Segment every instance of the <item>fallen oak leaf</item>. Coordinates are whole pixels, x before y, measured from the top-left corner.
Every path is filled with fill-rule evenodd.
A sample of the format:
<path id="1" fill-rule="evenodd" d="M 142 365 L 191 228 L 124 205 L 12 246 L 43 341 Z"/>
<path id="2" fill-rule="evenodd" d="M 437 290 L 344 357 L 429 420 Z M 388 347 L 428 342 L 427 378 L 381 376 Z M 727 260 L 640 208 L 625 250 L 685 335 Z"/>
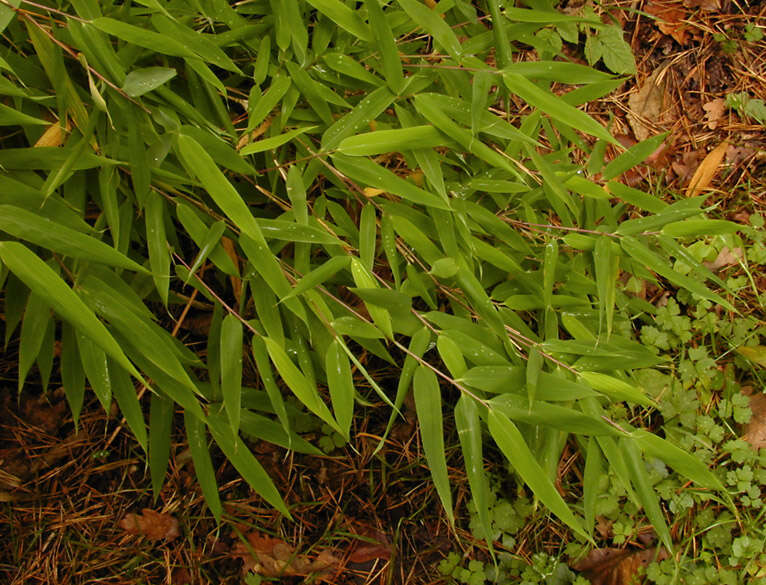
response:
<path id="1" fill-rule="evenodd" d="M 580 572 L 589 579 L 592 585 L 626 585 L 632 583 L 639 583 L 639 569 L 646 566 L 654 560 L 662 560 L 670 557 L 664 549 L 631 550 L 612 548 L 593 549 L 584 559 L 571 566 L 575 570 Z"/>
<path id="2" fill-rule="evenodd" d="M 745 429 L 745 434 L 741 437 L 755 449 L 759 449 L 766 448 L 766 394 L 759 393 L 750 396 L 750 403 L 751 417 Z M 766 347 L 760 345 L 762 362 L 758 362 L 766 367 Z"/>
<path id="3" fill-rule="evenodd" d="M 322 551 L 314 558 L 306 554 L 296 553 L 295 549 L 285 541 L 255 532 L 251 532 L 246 535 L 248 545 L 237 543 L 232 549 L 233 556 L 244 560 L 243 573 L 253 572 L 265 577 L 300 576 L 312 575 L 321 580 L 329 580 L 331 572 L 340 564 L 340 560 L 326 550 Z"/>
<path id="4" fill-rule="evenodd" d="M 656 133 L 651 126 L 652 123 L 661 123 L 665 117 L 665 100 L 666 80 L 662 73 L 662 67 L 658 67 L 635 92 L 630 95 L 628 101 L 629 110 L 627 116 L 630 125 L 638 142 L 644 141 Z"/>
<path id="5" fill-rule="evenodd" d="M 156 541 L 164 539 L 168 540 L 172 540 L 180 536 L 179 524 L 177 519 L 173 516 L 169 514 L 157 512 L 148 508 L 144 508 L 140 515 L 133 513 L 129 513 L 119 522 L 119 526 L 129 533 L 144 536 L 150 540 Z"/>
<path id="6" fill-rule="evenodd" d="M 694 197 L 707 190 L 718 171 L 720 165 L 729 146 L 728 142 L 724 141 L 714 149 L 708 153 L 697 168 L 692 177 L 686 191 L 686 197 Z"/>
<path id="7" fill-rule="evenodd" d="M 719 121 L 723 116 L 726 110 L 726 101 L 722 98 L 718 98 L 706 103 L 702 106 L 705 111 L 706 124 L 709 129 L 713 130 L 719 125 Z"/>

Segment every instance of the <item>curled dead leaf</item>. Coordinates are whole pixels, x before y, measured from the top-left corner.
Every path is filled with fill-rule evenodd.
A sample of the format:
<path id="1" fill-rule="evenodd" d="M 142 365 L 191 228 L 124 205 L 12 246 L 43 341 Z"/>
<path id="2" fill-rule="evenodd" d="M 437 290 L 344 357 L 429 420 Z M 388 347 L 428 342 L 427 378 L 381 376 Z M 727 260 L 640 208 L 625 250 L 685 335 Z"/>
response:
<path id="1" fill-rule="evenodd" d="M 710 184 L 717 173 L 720 165 L 727 150 L 729 145 L 725 140 L 714 149 L 708 153 L 697 168 L 689 183 L 686 193 L 686 197 L 693 197 L 698 195 L 709 188 Z"/>
<path id="2" fill-rule="evenodd" d="M 157 512 L 148 508 L 144 508 L 140 515 L 133 513 L 129 513 L 119 522 L 119 526 L 129 533 L 144 536 L 150 540 L 156 541 L 165 539 L 172 540 L 180 536 L 179 524 L 177 519 L 170 514 Z"/>
<path id="3" fill-rule="evenodd" d="M 627 585 L 631 583 L 640 583 L 639 576 L 639 569 L 646 566 L 654 560 L 661 560 L 669 558 L 665 549 L 628 550 L 613 548 L 593 549 L 584 559 L 572 565 L 573 569 L 580 572 L 591 581 L 591 585 Z"/>

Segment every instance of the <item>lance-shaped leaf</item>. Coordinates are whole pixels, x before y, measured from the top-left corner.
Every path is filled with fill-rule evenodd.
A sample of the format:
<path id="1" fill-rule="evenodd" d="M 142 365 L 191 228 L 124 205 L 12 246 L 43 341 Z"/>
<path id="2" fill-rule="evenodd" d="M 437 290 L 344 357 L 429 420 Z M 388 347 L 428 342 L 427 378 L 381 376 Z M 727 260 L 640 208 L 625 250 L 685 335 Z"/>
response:
<path id="1" fill-rule="evenodd" d="M 325 359 L 325 366 L 329 390 L 335 416 L 342 431 L 343 437 L 348 441 L 354 406 L 354 385 L 351 370 L 348 359 L 336 338 L 329 346 Z"/>
<path id="2" fill-rule="evenodd" d="M 492 544 L 491 524 L 489 514 L 489 482 L 484 467 L 484 459 L 482 447 L 482 428 L 476 402 L 464 394 L 459 397 L 454 413 L 456 425 L 474 506 L 475 506 L 483 536 L 489 547 L 490 552 L 494 555 Z"/>
<path id="3" fill-rule="evenodd" d="M 0 242 L 0 258 L 7 267 L 12 272 L 34 292 L 47 301 L 57 314 L 77 328 L 82 333 L 89 337 L 111 357 L 140 380 L 141 376 L 125 355 L 120 346 L 91 310 L 69 286 L 43 261 L 23 245 L 17 242 Z"/>
<path id="4" fill-rule="evenodd" d="M 516 425 L 504 414 L 494 409 L 490 409 L 488 416 L 489 429 L 493 438 L 505 456 L 524 482 L 548 509 L 557 516 L 576 533 L 590 540 L 580 521 L 567 505 L 548 476 L 542 468 L 524 440 Z"/>
<path id="5" fill-rule="evenodd" d="M 0 205 L 0 230 L 20 239 L 70 257 L 84 259 L 121 268 L 142 272 L 147 272 L 147 270 L 112 247 L 94 238 L 52 220 L 41 215 L 13 205 Z"/>
<path id="6" fill-rule="evenodd" d="M 239 428 L 242 390 L 243 331 L 242 325 L 237 317 L 229 312 L 223 320 L 220 333 L 221 389 L 225 407 L 233 434 L 236 436 Z"/>
<path id="7" fill-rule="evenodd" d="M 187 439 L 192 457 L 195 473 L 206 502 L 215 519 L 220 522 L 223 509 L 215 476 L 215 472 L 209 450 L 205 422 L 185 411 L 184 416 L 184 421 Z"/>
<path id="8" fill-rule="evenodd" d="M 453 505 L 445 454 L 441 391 L 436 376 L 431 369 L 421 365 L 415 371 L 413 382 L 413 392 L 420 430 L 422 444 L 434 484 L 450 523 L 454 523 Z"/>

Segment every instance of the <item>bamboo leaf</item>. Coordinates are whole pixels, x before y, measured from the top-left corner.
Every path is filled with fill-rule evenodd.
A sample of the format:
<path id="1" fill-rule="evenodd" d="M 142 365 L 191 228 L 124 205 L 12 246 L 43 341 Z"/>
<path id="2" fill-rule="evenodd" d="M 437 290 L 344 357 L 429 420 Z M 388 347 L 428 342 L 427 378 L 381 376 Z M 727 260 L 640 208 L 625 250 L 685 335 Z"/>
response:
<path id="1" fill-rule="evenodd" d="M 242 325 L 237 316 L 230 313 L 225 316 L 221 326 L 220 343 L 220 354 L 221 390 L 227 414 L 233 434 L 236 438 L 239 427 L 241 406 L 242 384 L 243 332 Z"/>
<path id="2" fill-rule="evenodd" d="M 547 114 L 556 120 L 575 129 L 585 132 L 613 144 L 617 144 L 616 140 L 601 125 L 588 115 L 563 101 L 550 92 L 543 90 L 519 74 L 513 73 L 504 73 L 503 78 L 509 90 L 523 99 L 532 106 Z"/>
<path id="3" fill-rule="evenodd" d="M 344 4 L 339 0 L 307 0 L 313 7 L 324 14 L 337 25 L 363 41 L 371 42 L 372 38 L 370 30 L 358 15 L 358 13 L 354 11 Z"/>
<path id="4" fill-rule="evenodd" d="M 54 311 L 90 338 L 120 365 L 140 380 L 141 376 L 125 355 L 110 333 L 74 291 L 44 262 L 19 242 L 0 242 L 0 260 L 22 281 L 34 292 L 47 301 Z"/>
<path id="5" fill-rule="evenodd" d="M 111 389 L 128 426 L 143 449 L 147 452 L 148 446 L 148 440 L 145 421 L 141 406 L 135 388 L 128 372 L 118 365 L 112 359 L 108 359 L 107 366 L 111 382 Z"/>
<path id="6" fill-rule="evenodd" d="M 478 411 L 478 406 L 474 400 L 464 394 L 459 397 L 454 413 L 456 425 L 473 502 L 476 510 L 483 536 L 488 545 L 491 554 L 495 555 L 492 544 L 493 539 L 489 514 L 489 482 L 484 467 L 484 459 L 482 445 L 482 429 Z"/>
<path id="7" fill-rule="evenodd" d="M 450 523 L 454 523 L 451 492 L 444 446 L 441 391 L 435 373 L 425 366 L 418 366 L 415 372 L 413 382 L 413 391 L 422 444 L 434 484 Z"/>
<path id="8" fill-rule="evenodd" d="M 491 408 L 488 415 L 489 430 L 496 443 L 512 466 L 532 491 L 549 510 L 557 516 L 575 532 L 585 538 L 590 540 L 579 519 L 573 513 L 561 497 L 546 473 L 542 469 L 527 445 L 518 429 L 506 415 Z"/>
<path id="9" fill-rule="evenodd" d="M 123 83 L 122 88 L 130 97 L 139 97 L 163 85 L 178 75 L 176 69 L 165 67 L 148 67 L 136 69 L 127 74 Z"/>
<path id="10" fill-rule="evenodd" d="M 297 398 L 312 412 L 342 435 L 343 430 L 335 420 L 327 407 L 322 400 L 316 388 L 295 365 L 281 346 L 269 337 L 264 339 L 268 353 L 277 370 L 284 381 Z"/>
<path id="11" fill-rule="evenodd" d="M 207 505 L 217 522 L 220 522 L 223 510 L 215 477 L 215 472 L 208 447 L 207 434 L 204 422 L 184 411 L 184 421 L 187 439 L 192 457 L 195 473 Z"/>
<path id="12" fill-rule="evenodd" d="M 658 495 L 651 484 L 646 466 L 641 458 L 636 444 L 630 438 L 625 438 L 620 441 L 620 446 L 629 470 L 631 481 L 636 490 L 637 495 L 660 540 L 669 552 L 673 550 L 672 538 L 661 508 Z"/>
<path id="13" fill-rule="evenodd" d="M 445 49 L 455 60 L 459 61 L 462 56 L 462 47 L 457 37 L 451 28 L 441 17 L 438 13 L 417 0 L 398 0 L 399 4 L 415 23 L 422 28 L 433 37 L 435 41 Z"/>
<path id="14" fill-rule="evenodd" d="M 354 385 L 349 362 L 338 341 L 334 339 L 327 351 L 325 359 L 325 366 L 329 390 L 335 416 L 342 431 L 342 436 L 348 441 L 350 437 L 350 428 L 353 416 L 354 400 Z"/>
<path id="15" fill-rule="evenodd" d="M 149 440 L 149 464 L 153 496 L 156 501 L 165 478 L 170 457 L 171 437 L 173 423 L 174 401 L 159 393 L 152 393 L 150 403 Z"/>
<path id="16" fill-rule="evenodd" d="M 230 429 L 225 419 L 219 414 L 212 413 L 207 419 L 208 427 L 214 439 L 226 457 L 245 480 L 252 489 L 288 519 L 293 519 L 289 511 L 273 482 L 260 463 L 242 441 L 235 442 L 231 435 Z"/>
<path id="17" fill-rule="evenodd" d="M 357 135 L 346 138 L 338 145 L 337 151 L 343 154 L 351 156 L 369 156 L 392 152 L 403 152 L 421 148 L 432 148 L 444 146 L 451 146 L 452 142 L 446 138 L 432 126 L 422 125 L 407 128 L 388 130 L 382 130 Z"/>
<path id="18" fill-rule="evenodd" d="M 6 205 L 0 204 L 0 230 L 18 238 L 67 256 L 89 260 L 109 265 L 147 273 L 146 269 L 108 245 L 98 240 L 43 216 L 12 205 Z"/>

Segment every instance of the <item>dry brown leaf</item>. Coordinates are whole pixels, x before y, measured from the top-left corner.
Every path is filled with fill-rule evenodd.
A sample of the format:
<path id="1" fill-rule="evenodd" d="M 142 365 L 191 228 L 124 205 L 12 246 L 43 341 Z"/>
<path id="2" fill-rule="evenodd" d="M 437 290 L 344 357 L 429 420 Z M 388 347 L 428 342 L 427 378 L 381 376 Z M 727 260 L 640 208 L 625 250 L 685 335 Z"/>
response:
<path id="1" fill-rule="evenodd" d="M 649 2 L 644 5 L 644 10 L 648 13 L 658 18 L 654 23 L 662 33 L 670 36 L 682 46 L 685 46 L 689 41 L 691 36 L 689 26 L 683 20 L 688 16 L 686 11 L 675 1 L 668 2 L 664 1 L 655 0 Z"/>
<path id="2" fill-rule="evenodd" d="M 385 190 L 370 187 L 366 187 L 362 190 L 365 197 L 370 198 L 378 196 L 386 192 L 385 191 Z"/>
<path id="3" fill-rule="evenodd" d="M 708 153 L 697 168 L 689 183 L 686 193 L 686 197 L 694 197 L 707 190 L 716 174 L 729 145 L 725 140 L 714 149 Z"/>
<path id="4" fill-rule="evenodd" d="M 129 513 L 119 522 L 119 526 L 129 533 L 144 536 L 150 540 L 161 540 L 163 539 L 172 540 L 176 538 L 180 535 L 178 520 L 173 516 L 169 514 L 157 512 L 148 508 L 144 508 L 140 515 Z"/>
<path id="5" fill-rule="evenodd" d="M 720 10 L 721 6 L 719 0 L 684 0 L 683 3 L 685 7 L 692 9 L 699 9 L 707 11 L 715 11 Z"/>
<path id="6" fill-rule="evenodd" d="M 664 112 L 664 98 L 666 82 L 660 76 L 662 68 L 657 68 L 644 82 L 642 86 L 628 98 L 629 109 L 628 120 L 633 130 L 637 141 L 641 142 L 654 134 L 654 129 L 650 126 L 651 122 L 659 122 Z"/>
<path id="7" fill-rule="evenodd" d="M 706 113 L 705 115 L 707 127 L 712 130 L 719 126 L 719 121 L 723 116 L 726 110 L 726 101 L 722 98 L 718 98 L 706 103 L 702 106 Z"/>
<path id="8" fill-rule="evenodd" d="M 766 394 L 760 393 L 750 396 L 750 408 L 752 412 L 752 416 L 746 427 L 745 432 L 742 438 L 750 444 L 755 449 L 766 448 Z M 763 353 L 766 358 L 766 348 L 763 348 Z"/>
<path id="9" fill-rule="evenodd" d="M 321 551 L 315 558 L 305 554 L 296 553 L 294 548 L 280 539 L 271 537 L 255 532 L 247 533 L 249 547 L 242 543 L 238 543 L 232 548 L 232 552 L 235 557 L 240 558 L 244 561 L 243 572 L 253 572 L 266 577 L 295 576 L 305 576 L 312 574 L 322 581 L 331 578 L 334 569 L 339 566 L 340 560 L 327 550 Z"/>
<path id="10" fill-rule="evenodd" d="M 739 264 L 740 259 L 743 257 L 743 249 L 739 247 L 730 250 L 729 248 L 725 246 L 721 250 L 714 261 L 710 262 L 706 262 L 702 263 L 710 270 L 715 271 L 725 267 Z"/>
<path id="11" fill-rule="evenodd" d="M 667 552 L 663 549 L 633 550 L 628 550 L 612 548 L 593 549 L 584 559 L 572 566 L 573 569 L 582 573 L 590 580 L 592 585 L 628 585 L 632 583 L 640 583 L 638 572 L 639 568 L 644 567 L 655 559 L 660 560 L 668 558 Z"/>
<path id="12" fill-rule="evenodd" d="M 60 146 L 65 142 L 66 134 L 69 130 L 69 123 L 66 129 L 62 128 L 61 124 L 57 121 L 46 129 L 34 145 L 34 147 L 56 147 Z"/>

